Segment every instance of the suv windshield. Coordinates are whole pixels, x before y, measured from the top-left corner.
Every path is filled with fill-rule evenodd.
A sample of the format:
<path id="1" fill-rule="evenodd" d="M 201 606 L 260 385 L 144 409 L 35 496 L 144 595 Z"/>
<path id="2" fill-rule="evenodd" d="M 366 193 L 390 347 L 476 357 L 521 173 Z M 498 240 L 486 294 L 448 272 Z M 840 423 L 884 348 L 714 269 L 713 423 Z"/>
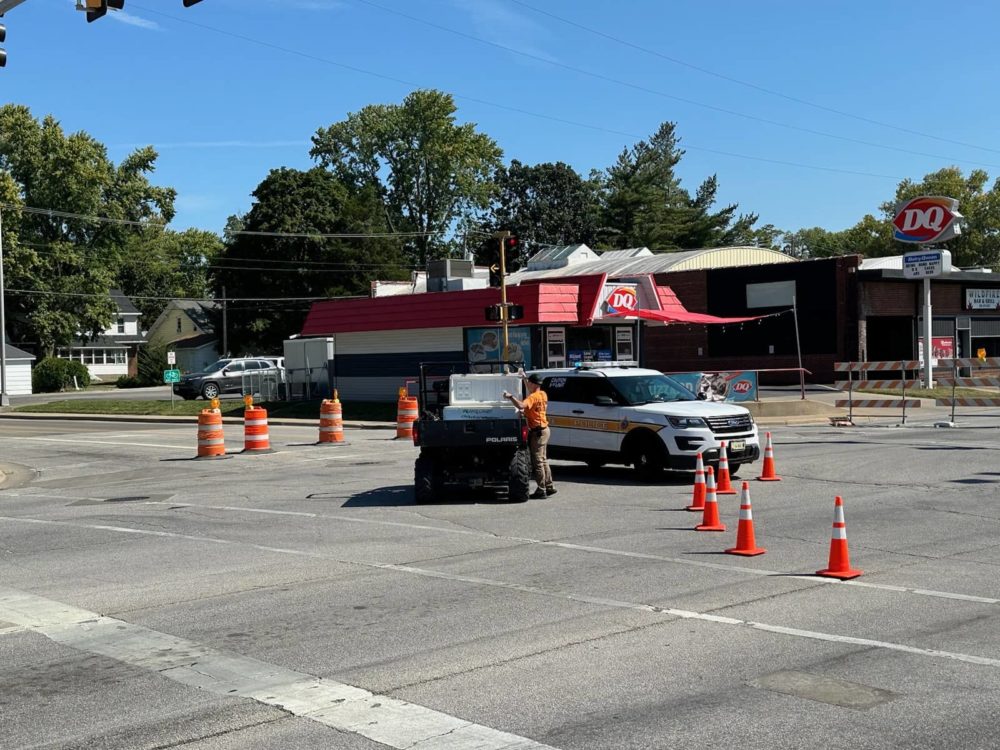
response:
<path id="1" fill-rule="evenodd" d="M 223 359 L 216 362 L 204 368 L 201 372 L 204 373 L 212 373 L 220 371 L 230 364 L 231 360 L 227 359 Z"/>
<path id="2" fill-rule="evenodd" d="M 655 402 L 668 402 L 697 400 L 693 394 L 678 382 L 662 374 L 655 375 L 640 375 L 610 378 L 607 379 L 628 405 L 640 405 Z"/>

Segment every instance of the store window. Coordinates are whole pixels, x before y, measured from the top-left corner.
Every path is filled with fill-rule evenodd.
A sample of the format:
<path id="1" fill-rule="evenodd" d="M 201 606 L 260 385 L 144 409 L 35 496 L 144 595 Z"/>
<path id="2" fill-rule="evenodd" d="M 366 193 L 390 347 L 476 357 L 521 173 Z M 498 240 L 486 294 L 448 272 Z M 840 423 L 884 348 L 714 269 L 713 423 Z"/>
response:
<path id="1" fill-rule="evenodd" d="M 614 329 L 606 326 L 594 326 L 587 328 L 572 328 L 567 331 L 567 353 L 569 366 L 574 366 L 582 362 L 613 361 L 613 339 Z"/>

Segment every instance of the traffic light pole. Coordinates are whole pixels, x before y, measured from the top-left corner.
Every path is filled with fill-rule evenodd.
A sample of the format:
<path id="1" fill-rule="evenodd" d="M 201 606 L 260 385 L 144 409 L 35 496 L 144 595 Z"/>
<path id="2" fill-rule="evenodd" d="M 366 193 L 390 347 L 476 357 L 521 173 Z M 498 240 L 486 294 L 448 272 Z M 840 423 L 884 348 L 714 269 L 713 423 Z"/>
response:
<path id="1" fill-rule="evenodd" d="M 6 339 L 5 316 L 4 287 L 3 255 L 2 234 L 2 215 L 0 215 L 0 407 L 9 406 L 11 402 L 7 391 L 6 370 Z"/>
<path id="2" fill-rule="evenodd" d="M 498 233 L 497 237 L 500 244 L 500 270 L 501 292 L 501 308 L 500 310 L 503 334 L 503 361 L 507 362 L 509 358 L 509 338 L 508 323 L 509 313 L 507 304 L 506 283 L 505 251 L 506 239 L 512 234 L 508 231 Z"/>

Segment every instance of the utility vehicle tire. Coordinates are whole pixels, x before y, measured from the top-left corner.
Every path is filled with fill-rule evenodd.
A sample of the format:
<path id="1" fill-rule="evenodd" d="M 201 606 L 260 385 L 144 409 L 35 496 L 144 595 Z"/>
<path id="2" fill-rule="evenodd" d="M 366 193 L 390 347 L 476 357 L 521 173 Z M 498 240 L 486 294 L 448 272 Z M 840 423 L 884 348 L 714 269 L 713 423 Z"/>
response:
<path id="1" fill-rule="evenodd" d="M 661 474 L 664 467 L 665 451 L 659 443 L 659 438 L 654 435 L 637 435 L 629 448 L 630 462 L 641 479 L 650 480 L 658 478 Z"/>
<path id="2" fill-rule="evenodd" d="M 421 456 L 416 459 L 414 471 L 415 493 L 415 502 L 418 504 L 424 504 L 432 502 L 436 499 L 438 488 L 435 479 L 434 461 L 427 457 Z"/>
<path id="3" fill-rule="evenodd" d="M 735 477 L 742 465 L 741 463 L 730 462 L 730 475 Z"/>
<path id="4" fill-rule="evenodd" d="M 202 391 L 202 395 L 205 400 L 210 400 L 216 398 L 220 395 L 220 388 L 215 382 L 209 382 L 204 385 Z"/>
<path id="5" fill-rule="evenodd" d="M 514 453 L 509 466 L 508 493 L 507 498 L 509 502 L 524 502 L 529 499 L 531 466 L 529 452 L 524 449 L 519 449 Z"/>

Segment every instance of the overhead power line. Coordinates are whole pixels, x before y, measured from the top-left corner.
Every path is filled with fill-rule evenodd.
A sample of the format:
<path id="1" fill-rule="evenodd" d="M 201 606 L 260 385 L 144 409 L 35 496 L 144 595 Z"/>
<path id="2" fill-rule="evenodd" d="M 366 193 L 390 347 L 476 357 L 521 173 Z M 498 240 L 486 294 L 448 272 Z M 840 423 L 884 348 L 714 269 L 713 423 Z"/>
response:
<path id="1" fill-rule="evenodd" d="M 359 3 L 414 22 L 516 55 L 598 80 L 712 111 L 760 123 L 854 144 L 896 152 L 932 158 L 950 162 L 958 162 L 1000 169 L 1000 164 L 992 164 L 918 151 L 901 147 L 873 142 L 771 119 L 684 97 L 640 84 L 582 68 L 492 41 L 415 16 L 408 13 L 384 6 L 371 0 L 354 0 Z"/>
<path id="2" fill-rule="evenodd" d="M 804 99 L 696 65 L 653 49 L 634 43 L 537 7 L 521 0 L 507 0 L 512 3 L 565 24 L 625 46 L 707 75 L 812 108 L 869 124 L 941 142 L 993 153 L 1000 153 L 998 149 L 956 140 L 882 121 L 824 105 Z"/>
<path id="3" fill-rule="evenodd" d="M 310 302 L 334 299 L 369 299 L 369 295 L 356 295 L 339 297 L 321 296 L 299 297 L 227 297 L 223 298 L 160 296 L 134 295 L 127 295 L 130 300 L 177 301 L 204 302 Z M 19 289 L 9 289 L 5 290 L 11 293 L 44 295 L 48 296 L 82 298 L 111 298 L 109 294 L 89 293 L 57 292 L 45 290 Z"/>
<path id="4" fill-rule="evenodd" d="M 257 236 L 277 238 L 359 239 L 384 239 L 435 236 L 446 234 L 445 230 L 429 232 L 383 232 L 365 233 L 281 232 L 238 230 L 228 233 L 234 235 Z M 56 218 L 69 219 L 102 223 L 136 226 L 146 228 L 167 229 L 167 224 L 159 222 L 129 220 L 110 217 L 82 214 L 53 209 L 0 203 L 0 208 Z"/>
<path id="5" fill-rule="evenodd" d="M 425 84 L 369 70 L 237 33 L 152 9 L 145 6 L 136 6 L 143 11 L 218 34 L 295 56 L 375 78 L 399 84 L 414 89 L 428 88 Z M 645 137 L 638 134 L 533 111 L 480 98 L 462 93 L 454 93 L 455 98 L 539 119 L 640 140 Z M 778 164 L 799 168 L 885 179 L 899 180 L 904 178 L 896 175 L 889 175 L 817 165 L 715 150 L 685 143 L 684 149 L 723 155 L 746 160 Z"/>

